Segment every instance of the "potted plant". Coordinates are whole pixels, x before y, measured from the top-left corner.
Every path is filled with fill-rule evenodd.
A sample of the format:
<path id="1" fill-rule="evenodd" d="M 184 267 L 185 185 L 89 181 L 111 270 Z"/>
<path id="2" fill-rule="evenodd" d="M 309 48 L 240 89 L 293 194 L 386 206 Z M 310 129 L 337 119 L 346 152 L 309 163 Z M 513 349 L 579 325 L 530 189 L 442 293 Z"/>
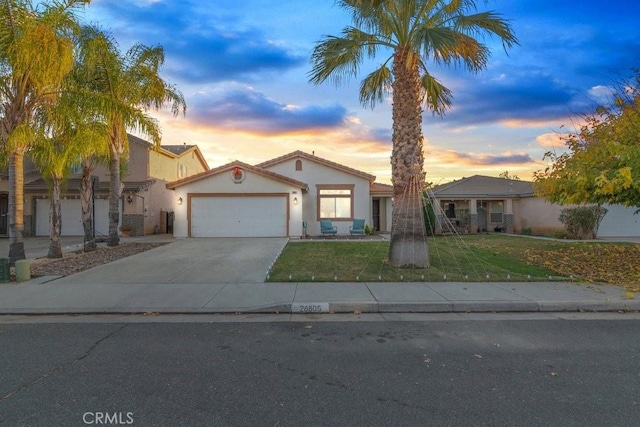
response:
<path id="1" fill-rule="evenodd" d="M 132 228 L 130 225 L 124 224 L 120 227 L 121 232 L 123 237 L 129 237 L 132 230 Z"/>

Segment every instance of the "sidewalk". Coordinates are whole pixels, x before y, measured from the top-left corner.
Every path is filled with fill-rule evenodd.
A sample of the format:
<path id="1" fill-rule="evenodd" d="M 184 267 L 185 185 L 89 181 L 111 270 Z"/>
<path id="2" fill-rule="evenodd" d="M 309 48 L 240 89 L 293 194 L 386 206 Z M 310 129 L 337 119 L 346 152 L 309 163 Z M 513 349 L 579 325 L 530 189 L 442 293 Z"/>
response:
<path id="1" fill-rule="evenodd" d="M 154 257 L 142 255 L 119 261 L 109 267 L 91 269 L 100 274 L 87 275 L 77 274 L 58 281 L 56 277 L 40 277 L 21 283 L 0 283 L 0 314 L 30 314 L 34 315 L 103 313 L 108 314 L 173 313 L 196 314 L 231 313 L 402 313 L 530 312 L 640 311 L 640 295 L 628 295 L 624 289 L 616 286 L 562 282 L 512 282 L 490 283 L 459 282 L 389 283 L 374 282 L 286 283 L 204 283 L 179 275 L 183 279 L 176 283 L 163 283 L 160 276 L 167 273 L 156 264 L 146 264 L 152 258 L 158 258 L 157 249 Z M 130 271 L 134 268 L 153 271 L 155 280 L 126 283 L 113 270 Z M 26 243 L 27 257 L 44 256 L 48 247 L 48 238 L 30 238 Z M 210 264 L 189 265 L 189 270 L 203 278 L 210 277 Z M 64 238 L 64 252 L 75 250 L 82 246 L 82 238 Z M 129 241 L 175 241 L 171 236 L 156 235 L 125 239 Z"/>
<path id="2" fill-rule="evenodd" d="M 19 284 L 0 284 L 0 314 L 138 314 L 150 313 L 179 314 L 249 313 L 420 313 L 513 312 L 636 311 L 640 311 L 640 298 L 628 298 L 624 290 L 615 286 L 568 283 L 545 283 L 537 282 L 515 283 L 311 283 L 189 284 L 111 284 L 46 282 L 47 278 L 40 278 Z"/>

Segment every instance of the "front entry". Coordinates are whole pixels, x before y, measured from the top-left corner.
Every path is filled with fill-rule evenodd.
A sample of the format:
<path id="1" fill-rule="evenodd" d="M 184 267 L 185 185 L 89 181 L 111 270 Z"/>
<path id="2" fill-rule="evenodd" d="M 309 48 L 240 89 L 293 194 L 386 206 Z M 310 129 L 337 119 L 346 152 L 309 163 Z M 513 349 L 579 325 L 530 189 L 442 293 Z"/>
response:
<path id="1" fill-rule="evenodd" d="M 372 225 L 374 229 L 374 230 L 378 231 L 382 230 L 380 228 L 380 199 L 372 199 L 372 220 L 373 224 Z"/>
<path id="2" fill-rule="evenodd" d="M 8 194 L 0 194 L 0 235 L 4 235 L 8 234 Z"/>

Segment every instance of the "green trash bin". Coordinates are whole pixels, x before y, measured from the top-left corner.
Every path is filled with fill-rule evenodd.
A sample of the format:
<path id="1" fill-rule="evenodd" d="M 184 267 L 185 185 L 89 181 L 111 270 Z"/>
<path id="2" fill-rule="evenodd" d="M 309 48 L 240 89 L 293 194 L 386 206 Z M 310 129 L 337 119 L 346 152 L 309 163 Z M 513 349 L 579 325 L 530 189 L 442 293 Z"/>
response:
<path id="1" fill-rule="evenodd" d="M 9 282 L 11 279 L 11 273 L 10 262 L 9 258 L 0 258 L 0 282 Z"/>

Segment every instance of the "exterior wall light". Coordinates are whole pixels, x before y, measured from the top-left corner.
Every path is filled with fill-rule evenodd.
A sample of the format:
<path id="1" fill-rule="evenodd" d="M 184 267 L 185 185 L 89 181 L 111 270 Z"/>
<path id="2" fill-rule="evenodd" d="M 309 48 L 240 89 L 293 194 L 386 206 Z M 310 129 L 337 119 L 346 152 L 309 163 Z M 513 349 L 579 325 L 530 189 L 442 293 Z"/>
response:
<path id="1" fill-rule="evenodd" d="M 293 202 L 294 205 L 298 205 L 298 201 L 297 197 L 294 197 Z"/>
<path id="2" fill-rule="evenodd" d="M 126 199 L 127 201 L 127 203 L 131 204 L 133 201 L 133 199 L 131 195 L 128 195 Z"/>
<path id="3" fill-rule="evenodd" d="M 179 197 L 177 201 L 178 205 L 182 205 L 183 201 L 182 197 Z"/>

